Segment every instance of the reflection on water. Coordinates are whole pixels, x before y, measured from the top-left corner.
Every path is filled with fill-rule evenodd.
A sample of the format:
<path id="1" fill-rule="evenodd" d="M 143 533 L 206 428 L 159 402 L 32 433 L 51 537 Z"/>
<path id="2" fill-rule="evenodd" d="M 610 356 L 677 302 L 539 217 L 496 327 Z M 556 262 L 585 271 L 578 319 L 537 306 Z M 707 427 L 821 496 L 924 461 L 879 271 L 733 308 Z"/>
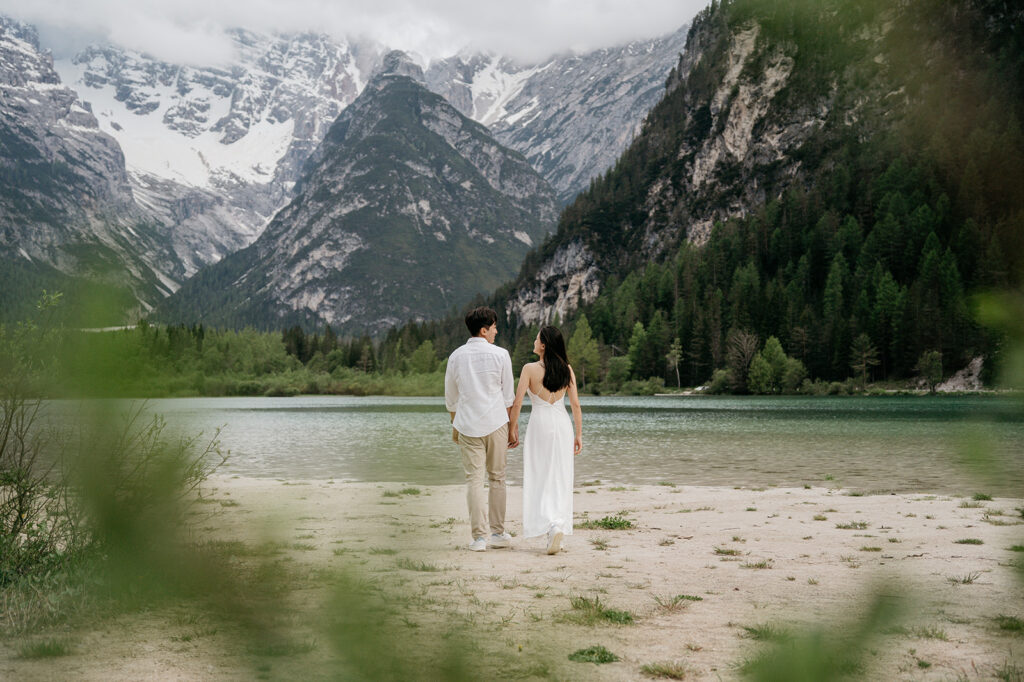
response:
<path id="1" fill-rule="evenodd" d="M 988 397 L 804 398 L 796 397 L 700 397 L 583 397 L 585 451 L 576 459 L 576 481 L 600 479 L 606 482 L 643 483 L 670 481 L 682 485 L 776 486 L 831 485 L 872 490 L 966 493 L 979 486 L 956 461 L 959 443 L 970 424 L 984 420 L 984 432 L 994 438 L 1002 455 L 1015 461 L 1011 475 L 985 489 L 992 494 L 1016 494 L 1024 478 L 1024 421 L 1014 417 L 1010 401 Z M 233 452 L 226 473 L 273 478 L 325 478 L 407 482 L 426 485 L 462 482 L 461 460 L 451 439 L 447 415 L 441 398 L 348 397 L 212 398 L 150 401 L 151 410 L 164 415 L 170 424 L 193 430 L 223 427 L 222 443 Z M 510 481 L 521 482 L 521 448 L 509 453 Z M 528 427 L 528 405 L 521 428 Z"/>

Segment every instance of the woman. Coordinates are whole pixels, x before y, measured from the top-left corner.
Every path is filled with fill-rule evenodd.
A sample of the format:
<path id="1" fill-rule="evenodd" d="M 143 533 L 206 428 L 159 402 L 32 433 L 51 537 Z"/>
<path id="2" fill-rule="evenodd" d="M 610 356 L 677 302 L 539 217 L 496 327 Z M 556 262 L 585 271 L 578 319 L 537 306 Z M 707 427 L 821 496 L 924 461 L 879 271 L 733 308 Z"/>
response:
<path id="1" fill-rule="evenodd" d="M 547 555 L 558 553 L 564 535 L 573 533 L 573 457 L 582 450 L 581 427 L 582 420 L 574 373 L 567 360 L 564 340 L 559 330 L 551 325 L 541 329 L 534 343 L 533 352 L 539 356 L 539 361 L 523 366 L 510 418 L 510 431 L 514 443 L 518 441 L 518 421 L 525 394 L 530 392 L 531 416 L 524 442 L 523 517 L 524 537 L 535 537 L 547 534 Z M 567 393 L 569 397 L 574 421 L 569 420 L 563 401 Z"/>

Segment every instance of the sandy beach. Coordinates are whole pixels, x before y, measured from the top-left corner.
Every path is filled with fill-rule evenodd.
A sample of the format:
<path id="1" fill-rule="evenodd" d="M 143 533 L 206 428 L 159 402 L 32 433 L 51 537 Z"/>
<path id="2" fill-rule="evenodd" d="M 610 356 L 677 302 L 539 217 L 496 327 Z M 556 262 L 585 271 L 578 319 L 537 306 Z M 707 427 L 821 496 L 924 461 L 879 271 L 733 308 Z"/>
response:
<path id="1" fill-rule="evenodd" d="M 840 624 L 858 616 L 878 589 L 905 597 L 904 613 L 873 639 L 862 672 L 866 679 L 992 679 L 1009 665 L 1020 665 L 1021 632 L 1001 625 L 1024 617 L 1022 590 L 1012 565 L 1022 560 L 1022 500 L 922 495 L 851 495 L 840 489 L 733 489 L 675 485 L 625 486 L 606 481 L 578 481 L 575 496 L 576 529 L 557 556 L 544 555 L 542 540 L 519 538 L 521 488 L 508 490 L 512 548 L 473 553 L 463 549 L 469 538 L 463 487 L 216 477 L 207 484 L 202 531 L 211 538 L 255 546 L 276 543 L 280 559 L 308 579 L 298 583 L 289 607 L 299 641 L 307 624 L 301 614 L 322 604 L 329 589 L 328 569 L 353 565 L 367 580 L 403 597 L 398 611 L 412 642 L 441 628 L 459 627 L 473 639 L 474 656 L 503 661 L 493 677 L 620 680 L 649 679 L 662 664 L 689 679 L 734 679 L 774 633 Z M 8 679 L 252 679 L 252 661 L 221 646 L 223 633 L 171 610 L 121 617 L 94 630 L 63 633 L 75 643 L 73 655 L 47 660 L 20 660 L 13 643 L 2 644 L 0 677 Z M 264 679 L 286 679 L 300 672 L 312 679 L 333 654 L 311 634 L 306 650 L 273 659 L 257 675 Z M 601 618 L 589 625 L 581 609 L 582 599 L 631 615 L 632 624 Z M 574 650 L 601 645 L 621 660 L 601 665 L 569 661 Z M 606 518 L 628 520 L 629 529 L 586 528 Z"/>

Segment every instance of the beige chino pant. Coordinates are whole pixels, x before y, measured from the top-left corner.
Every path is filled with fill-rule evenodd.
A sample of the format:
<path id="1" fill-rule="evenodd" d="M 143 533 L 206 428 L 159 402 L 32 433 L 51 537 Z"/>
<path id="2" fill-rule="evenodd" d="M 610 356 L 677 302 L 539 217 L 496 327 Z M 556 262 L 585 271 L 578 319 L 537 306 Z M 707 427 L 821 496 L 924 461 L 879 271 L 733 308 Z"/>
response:
<path id="1" fill-rule="evenodd" d="M 481 437 L 472 437 L 459 433 L 459 446 L 462 455 L 467 485 L 467 499 L 472 529 L 473 539 L 487 537 L 488 520 L 491 533 L 501 535 L 504 531 L 504 522 L 506 510 L 506 455 L 508 443 L 508 424 L 506 423 L 489 435 Z M 484 507 L 484 478 L 485 470 L 489 481 L 488 502 L 488 511 Z"/>

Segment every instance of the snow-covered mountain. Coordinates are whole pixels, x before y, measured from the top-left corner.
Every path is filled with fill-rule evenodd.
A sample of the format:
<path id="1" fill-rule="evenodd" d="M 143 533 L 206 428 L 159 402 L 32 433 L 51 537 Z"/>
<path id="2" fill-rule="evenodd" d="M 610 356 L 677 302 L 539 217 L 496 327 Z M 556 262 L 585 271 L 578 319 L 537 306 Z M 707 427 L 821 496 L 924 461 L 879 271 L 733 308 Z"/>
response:
<path id="1" fill-rule="evenodd" d="M 188 275 L 255 240 L 269 219 L 286 203 L 304 162 L 342 110 L 353 101 L 380 60 L 381 50 L 371 45 L 355 45 L 320 34 L 273 36 L 238 30 L 229 32 L 237 54 L 233 64 L 199 68 L 172 64 L 112 46 L 92 47 L 55 65 L 64 82 L 74 86 L 92 106 L 102 130 L 115 138 L 123 149 L 135 194 L 156 220 L 166 225 Z"/>
<path id="2" fill-rule="evenodd" d="M 169 322 L 200 322 L 221 326 L 254 326 L 273 329 L 294 324 L 319 326 L 325 323 L 344 333 L 381 332 L 408 319 L 428 320 L 491 290 L 514 276 L 525 253 L 550 233 L 557 215 L 554 192 L 521 155 L 496 143 L 487 128 L 461 115 L 446 100 L 422 86 L 422 71 L 398 53 L 392 53 L 359 97 L 337 118 L 319 148 L 312 154 L 294 200 L 274 218 L 254 244 L 201 271 L 159 306 L 158 317 Z"/>
<path id="3" fill-rule="evenodd" d="M 107 283 L 147 306 L 174 290 L 182 273 L 163 234 L 150 224 L 144 211 L 135 203 L 122 153 L 116 140 L 101 130 L 88 104 L 80 100 L 75 91 L 61 83 L 49 54 L 41 50 L 34 28 L 0 16 L 0 290 L 0 302 L 5 306 L 20 305 L 27 296 L 38 296 L 39 289 L 60 283 L 61 288 L 78 285 L 65 277 L 84 275 Z"/>
<path id="4" fill-rule="evenodd" d="M 167 225 L 177 253 L 189 274 L 252 242 L 275 212 L 287 203 L 301 166 L 342 110 L 357 97 L 388 51 L 381 45 L 351 42 L 321 34 L 269 35 L 237 30 L 229 32 L 237 51 L 234 63 L 200 68 L 172 64 L 114 46 L 92 47 L 55 65 L 62 78 L 91 103 L 102 130 L 114 137 L 123 148 L 135 195 L 159 223 Z M 499 56 L 463 55 L 430 64 L 425 75 L 428 88 L 446 97 L 462 114 L 491 128 L 499 141 L 524 155 L 554 188 L 563 204 L 588 185 L 590 178 L 609 167 L 629 142 L 648 109 L 658 100 L 663 82 L 685 44 L 685 29 L 665 37 L 577 56 L 563 55 L 535 65 L 521 65 Z"/>
<path id="5" fill-rule="evenodd" d="M 6 150 L 15 181 L 8 181 L 2 240 L 19 263 L 44 263 L 69 276 L 96 270 L 96 263 L 128 265 L 134 293 L 147 308 L 206 266 L 253 243 L 273 217 L 292 199 L 304 165 L 335 121 L 380 70 L 386 47 L 319 34 L 269 35 L 242 30 L 228 32 L 235 47 L 232 63 L 204 66 L 173 64 L 114 46 L 93 46 L 66 60 L 53 61 L 30 27 L 5 19 L 4 100 L 6 122 L 25 140 L 41 140 L 37 162 L 54 164 L 70 158 L 75 180 L 61 179 L 48 170 L 43 185 L 22 186 L 31 163 Z M 567 201 L 616 160 L 655 99 L 684 42 L 683 31 L 664 38 L 578 56 L 562 56 L 524 66 L 494 55 L 462 55 L 431 64 L 417 77 L 467 117 L 488 126 L 497 141 L 521 153 L 555 189 L 559 201 Z M 25 203 L 60 205 L 39 229 Z M 74 255 L 77 243 L 85 244 L 91 256 Z"/>
<path id="6" fill-rule="evenodd" d="M 578 55 L 558 55 L 536 65 L 521 65 L 497 55 L 460 55 L 431 64 L 426 73 L 428 87 L 443 95 L 466 116 L 490 127 L 498 140 L 523 154 L 556 190 L 562 203 L 568 203 L 598 175 L 611 167 L 638 131 L 645 114 L 662 98 L 666 78 L 685 47 L 687 34 L 686 26 L 664 37 Z"/>

